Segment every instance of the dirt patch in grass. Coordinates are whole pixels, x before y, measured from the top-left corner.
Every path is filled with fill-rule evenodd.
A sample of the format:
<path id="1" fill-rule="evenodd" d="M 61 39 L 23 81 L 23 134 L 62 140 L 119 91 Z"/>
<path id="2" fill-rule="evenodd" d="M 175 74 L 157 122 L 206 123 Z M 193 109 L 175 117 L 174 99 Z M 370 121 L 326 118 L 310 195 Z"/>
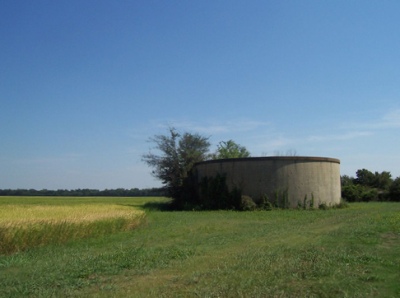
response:
<path id="1" fill-rule="evenodd" d="M 396 247 L 400 247 L 400 235 L 399 233 L 389 232 L 390 233 L 385 233 L 381 235 L 382 244 L 380 245 L 383 247 L 389 248 Z"/>

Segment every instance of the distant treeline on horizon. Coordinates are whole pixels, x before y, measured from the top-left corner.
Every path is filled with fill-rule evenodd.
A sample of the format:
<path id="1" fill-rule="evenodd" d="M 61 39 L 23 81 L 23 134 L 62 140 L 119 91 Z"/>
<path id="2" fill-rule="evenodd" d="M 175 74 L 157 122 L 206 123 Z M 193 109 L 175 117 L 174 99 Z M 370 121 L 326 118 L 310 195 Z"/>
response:
<path id="1" fill-rule="evenodd" d="M 51 190 L 44 189 L 40 190 L 32 189 L 0 189 L 0 196 L 58 196 L 87 197 L 91 196 L 118 197 L 132 197 L 155 196 L 164 196 L 165 192 L 163 188 L 154 188 L 140 189 L 136 188 L 128 189 L 119 188 L 117 189 L 107 189 L 103 190 L 91 189 L 79 189 L 69 190 L 65 189 Z"/>

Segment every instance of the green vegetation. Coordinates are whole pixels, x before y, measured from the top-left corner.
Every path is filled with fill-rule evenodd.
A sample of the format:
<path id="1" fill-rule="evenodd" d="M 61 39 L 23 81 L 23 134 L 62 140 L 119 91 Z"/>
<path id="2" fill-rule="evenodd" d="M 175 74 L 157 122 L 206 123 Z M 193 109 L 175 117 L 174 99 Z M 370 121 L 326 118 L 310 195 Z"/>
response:
<path id="1" fill-rule="evenodd" d="M 390 198 L 394 201 L 400 201 L 400 177 L 397 177 L 392 183 L 389 188 L 389 190 Z"/>
<path id="2" fill-rule="evenodd" d="M 229 141 L 222 141 L 217 145 L 217 149 L 216 153 L 212 155 L 212 159 L 218 159 L 237 158 L 245 158 L 250 157 L 250 153 L 245 147 L 238 144 L 232 140 L 227 140 Z"/>
<path id="3" fill-rule="evenodd" d="M 352 203 L 347 209 L 309 210 L 305 211 L 281 209 L 270 211 L 240 212 L 231 211 L 171 212 L 159 210 L 168 199 L 120 198 L 7 198 L 0 198 L 0 207 L 22 204 L 59 206 L 68 205 L 123 205 L 146 210 L 146 221 L 136 229 L 85 239 L 33 248 L 16 254 L 0 256 L 0 297 L 233 297 L 400 297 L 400 203 Z"/>
<path id="4" fill-rule="evenodd" d="M 199 207 L 200 209 L 213 210 L 229 209 L 232 210 L 241 210 L 241 200 L 242 198 L 240 190 L 236 189 L 229 191 L 226 182 L 226 176 L 222 175 L 217 175 L 214 177 L 204 177 L 200 184 L 200 196 L 195 195 L 193 198 L 197 198 L 195 205 Z M 252 200 L 251 198 L 248 199 Z"/>
<path id="5" fill-rule="evenodd" d="M 361 169 L 356 171 L 356 178 L 345 175 L 341 177 L 342 197 L 349 202 L 358 202 L 381 201 L 400 201 L 400 177 L 393 180 L 390 173 L 385 171 L 372 173 L 372 172 L 366 169 Z"/>
<path id="6" fill-rule="evenodd" d="M 287 188 L 283 190 L 280 190 L 278 189 L 274 191 L 274 202 L 273 204 L 274 208 L 281 208 L 285 209 L 289 208 L 289 193 Z M 306 201 L 307 196 L 306 195 L 305 199 Z M 304 200 L 304 204 L 306 204 L 306 203 Z M 305 207 L 304 209 L 306 209 Z"/>
<path id="7" fill-rule="evenodd" d="M 156 135 L 149 140 L 155 145 L 155 149 L 158 153 L 150 152 L 142 156 L 143 161 L 149 166 L 153 168 L 152 174 L 164 184 L 168 196 L 174 199 L 176 203 L 176 207 L 181 208 L 182 206 L 183 197 L 187 196 L 186 191 L 187 187 L 185 186 L 195 163 L 203 161 L 207 158 L 210 144 L 208 138 L 195 134 L 187 133 L 181 134 L 177 132 L 175 128 L 169 128 L 169 135 Z"/>

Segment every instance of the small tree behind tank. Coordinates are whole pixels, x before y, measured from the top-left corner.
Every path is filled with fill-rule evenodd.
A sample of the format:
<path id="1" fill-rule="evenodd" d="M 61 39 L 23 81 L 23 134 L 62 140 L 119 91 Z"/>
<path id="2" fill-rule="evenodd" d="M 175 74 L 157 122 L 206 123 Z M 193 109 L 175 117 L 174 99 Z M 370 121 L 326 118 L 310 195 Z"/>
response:
<path id="1" fill-rule="evenodd" d="M 250 153 L 245 147 L 238 144 L 232 140 L 227 140 L 229 141 L 224 141 L 220 142 L 217 146 L 217 150 L 212 156 L 213 159 L 218 159 L 237 158 L 241 158 L 250 157 Z"/>

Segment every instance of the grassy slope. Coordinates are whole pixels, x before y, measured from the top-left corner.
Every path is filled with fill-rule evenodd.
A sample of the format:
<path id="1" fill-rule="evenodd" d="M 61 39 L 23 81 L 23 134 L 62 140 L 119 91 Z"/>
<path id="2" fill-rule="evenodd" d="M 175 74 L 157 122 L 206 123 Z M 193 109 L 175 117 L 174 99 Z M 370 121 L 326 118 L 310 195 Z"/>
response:
<path id="1" fill-rule="evenodd" d="M 266 296 L 293 297 L 297 296 L 320 297 L 400 297 L 400 204 L 378 203 L 364 204 L 351 204 L 349 209 L 320 211 L 224 212 L 166 212 L 152 211 L 148 213 L 147 223 L 134 231 L 121 233 L 101 238 L 81 241 L 62 246 L 49 246 L 16 255 L 0 257 L 0 296 L 10 297 L 35 296 L 63 296 L 170 297 L 189 296 L 212 297 L 249 297 Z M 131 199 L 121 199 L 122 204 L 139 205 L 146 201 Z M 114 203 L 119 199 L 109 199 Z"/>

